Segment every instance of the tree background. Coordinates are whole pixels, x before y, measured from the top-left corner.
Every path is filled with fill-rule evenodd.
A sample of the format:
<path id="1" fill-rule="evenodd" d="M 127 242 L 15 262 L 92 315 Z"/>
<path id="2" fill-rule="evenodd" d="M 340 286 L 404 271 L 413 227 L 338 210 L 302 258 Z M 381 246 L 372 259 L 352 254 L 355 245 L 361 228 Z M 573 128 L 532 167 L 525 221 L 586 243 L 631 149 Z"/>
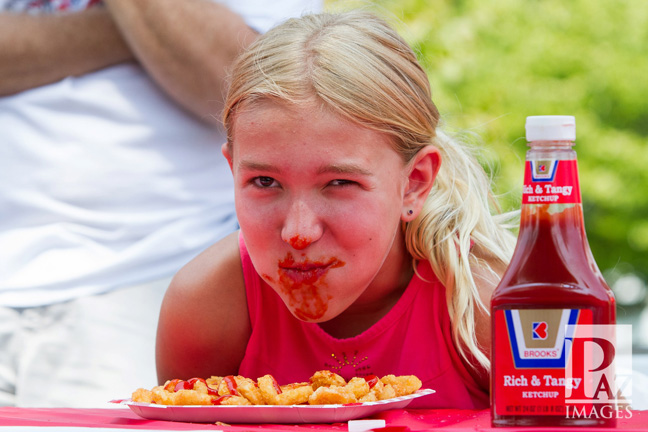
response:
<path id="1" fill-rule="evenodd" d="M 527 115 L 575 115 L 577 128 L 576 144 L 586 227 L 591 248 L 597 262 L 615 292 L 619 306 L 618 322 L 637 322 L 643 309 L 648 333 L 648 311 L 645 307 L 648 270 L 648 0 L 376 0 L 372 1 L 326 0 L 328 10 L 367 8 L 388 19 L 415 49 L 429 74 L 434 100 L 440 110 L 445 128 L 468 137 L 483 149 L 481 162 L 492 175 L 496 192 L 500 195 L 504 210 L 519 209 L 526 147 L 524 126 Z M 648 345 L 648 339 L 636 343 Z"/>

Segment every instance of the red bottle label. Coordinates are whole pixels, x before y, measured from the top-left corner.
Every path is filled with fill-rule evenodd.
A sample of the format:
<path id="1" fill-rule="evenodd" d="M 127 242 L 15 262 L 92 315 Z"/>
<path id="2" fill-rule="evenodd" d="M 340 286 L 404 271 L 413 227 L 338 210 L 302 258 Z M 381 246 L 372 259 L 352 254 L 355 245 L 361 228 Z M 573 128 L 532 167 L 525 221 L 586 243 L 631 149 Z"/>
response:
<path id="1" fill-rule="evenodd" d="M 577 160 L 561 160 L 549 159 L 547 160 L 528 160 L 526 163 L 522 200 L 522 204 L 572 204 L 581 203 L 581 197 L 578 179 Z"/>
<path id="2" fill-rule="evenodd" d="M 582 377 L 566 375 L 567 360 L 571 354 L 570 334 L 566 333 L 569 325 L 591 325 L 593 320 L 591 309 L 522 309 L 520 310 L 495 310 L 495 343 L 496 363 L 494 381 L 494 402 L 496 414 L 505 416 L 518 415 L 568 416 L 573 404 L 567 402 L 572 393 L 585 386 Z"/>

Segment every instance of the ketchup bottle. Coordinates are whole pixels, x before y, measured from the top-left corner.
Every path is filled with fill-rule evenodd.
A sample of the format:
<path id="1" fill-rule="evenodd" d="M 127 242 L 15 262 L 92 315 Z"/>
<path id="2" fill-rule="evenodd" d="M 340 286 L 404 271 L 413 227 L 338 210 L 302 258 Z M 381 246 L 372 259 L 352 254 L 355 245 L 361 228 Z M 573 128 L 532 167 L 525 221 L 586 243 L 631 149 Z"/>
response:
<path id="1" fill-rule="evenodd" d="M 585 233 L 578 177 L 576 153 L 573 149 L 575 137 L 575 119 L 571 116 L 533 116 L 526 119 L 526 135 L 530 148 L 527 152 L 519 234 L 516 248 L 510 263 L 493 295 L 491 303 L 492 336 L 491 416 L 493 426 L 616 426 L 616 414 L 613 361 L 615 342 L 592 336 L 603 325 L 615 325 L 615 301 L 592 256 Z"/>

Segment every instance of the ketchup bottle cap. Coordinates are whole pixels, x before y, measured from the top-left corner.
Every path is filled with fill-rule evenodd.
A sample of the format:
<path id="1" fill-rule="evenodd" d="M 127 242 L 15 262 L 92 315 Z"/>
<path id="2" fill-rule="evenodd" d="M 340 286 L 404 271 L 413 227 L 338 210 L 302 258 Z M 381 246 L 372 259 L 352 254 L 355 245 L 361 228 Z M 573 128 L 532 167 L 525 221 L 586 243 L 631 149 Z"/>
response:
<path id="1" fill-rule="evenodd" d="M 575 141 L 575 116 L 568 116 L 548 115 L 546 116 L 529 116 L 526 120 L 526 138 L 528 142 L 537 141 Z"/>

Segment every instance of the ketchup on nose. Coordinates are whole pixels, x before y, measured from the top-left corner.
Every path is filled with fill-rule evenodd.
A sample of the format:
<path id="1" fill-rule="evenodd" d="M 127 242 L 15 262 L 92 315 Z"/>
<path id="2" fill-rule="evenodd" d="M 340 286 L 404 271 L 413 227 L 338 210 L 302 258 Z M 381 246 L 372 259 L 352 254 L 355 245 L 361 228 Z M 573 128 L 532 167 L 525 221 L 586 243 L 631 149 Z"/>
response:
<path id="1" fill-rule="evenodd" d="M 302 250 L 304 249 L 311 244 L 312 240 L 311 239 L 306 237 L 301 237 L 300 235 L 296 235 L 292 237 L 291 237 L 288 242 L 292 247 L 298 250 Z"/>

